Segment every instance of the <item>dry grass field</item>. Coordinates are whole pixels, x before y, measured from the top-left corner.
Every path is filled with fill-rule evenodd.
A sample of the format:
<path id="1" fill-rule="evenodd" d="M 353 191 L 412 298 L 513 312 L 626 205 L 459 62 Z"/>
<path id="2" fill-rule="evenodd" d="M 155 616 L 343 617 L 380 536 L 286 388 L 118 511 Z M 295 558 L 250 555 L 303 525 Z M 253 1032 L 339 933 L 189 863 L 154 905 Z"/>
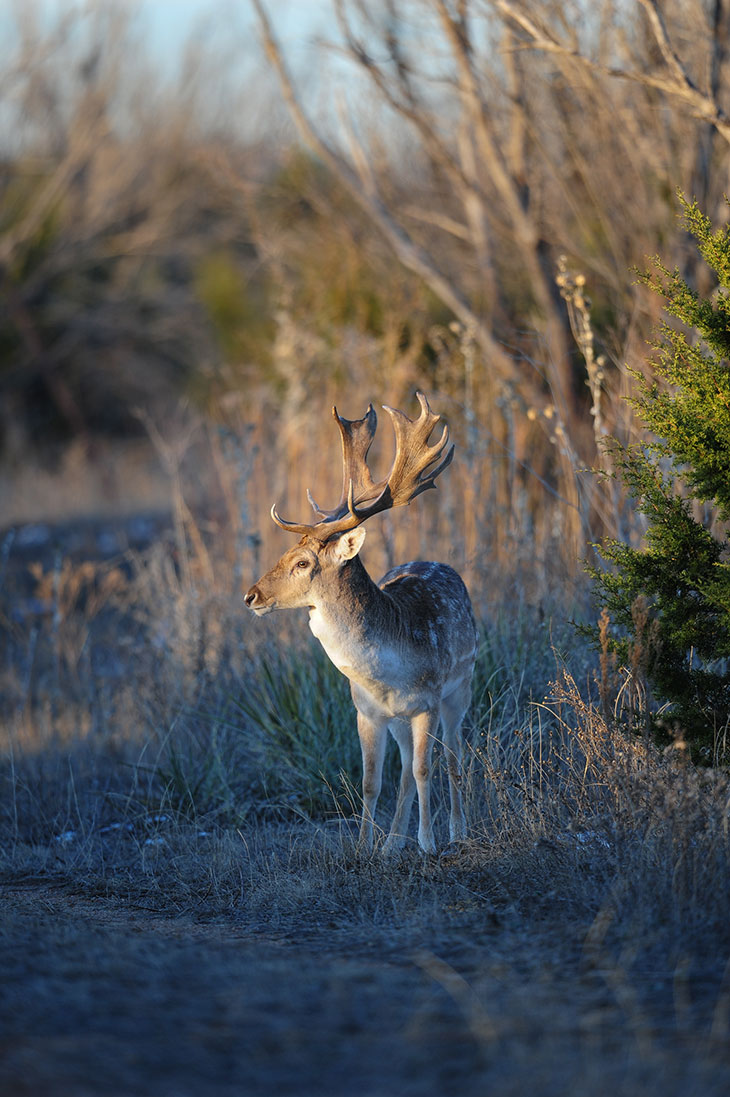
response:
<path id="1" fill-rule="evenodd" d="M 722 294 L 678 217 L 680 191 L 725 226 L 730 155 L 730 14 L 720 0 L 336 0 L 311 34 L 294 17 L 305 4 L 210 4 L 183 48 L 176 4 L 76 2 L 0 4 L 0 1055 L 0 1097 L 450 1097 L 723 1097 L 730 1092 L 730 789 L 727 769 L 694 766 L 679 727 L 665 750 L 649 739 L 647 712 L 655 712 L 640 636 L 623 668 L 589 644 L 571 623 L 597 624 L 583 562 L 606 537 L 639 547 L 648 526 L 612 467 L 604 442 L 651 443 L 631 402 L 635 372 L 647 376 L 663 299 L 635 280 L 654 254 L 708 304 Z M 444 560 L 469 586 L 482 636 L 466 730 L 467 841 L 424 858 L 413 834 L 399 857 L 357 854 L 360 754 L 347 685 L 314 641 L 302 612 L 253 619 L 242 594 L 293 542 L 267 518 L 271 504 L 300 522 L 309 486 L 325 506 L 338 498 L 342 473 L 332 403 L 353 420 L 379 400 L 412 414 L 419 389 L 450 425 L 457 456 L 433 493 L 369 525 L 363 560 L 374 577 L 411 558 Z M 448 795 L 439 750 L 433 778 L 436 836 L 445 845 Z M 377 822 L 386 832 L 394 805 L 395 758 L 389 755 Z M 378 480 L 393 450 L 385 415 L 370 463 Z M 176 39 L 180 56 L 160 55 Z"/>
<path id="2" fill-rule="evenodd" d="M 468 727 L 468 842 L 425 859 L 413 842 L 398 859 L 358 857 L 353 840 L 360 761 L 348 691 L 295 614 L 280 622 L 249 620 L 239 598 L 230 595 L 228 565 L 211 551 L 208 579 L 200 560 L 207 526 L 201 521 L 198 548 L 161 519 L 111 519 L 16 527 L 4 539 L 0 867 L 2 948 L 0 1093 L 44 1095 L 354 1094 L 623 1094 L 720 1096 L 730 1087 L 729 783 L 724 773 L 695 770 L 685 759 L 681 741 L 663 755 L 627 724 L 635 682 L 617 674 L 604 682 L 561 608 L 520 599 L 517 579 L 478 603 L 483 636 Z M 436 774 L 436 832 L 446 840 L 445 788 Z M 382 825 L 387 826 L 393 797 L 383 796 Z"/>

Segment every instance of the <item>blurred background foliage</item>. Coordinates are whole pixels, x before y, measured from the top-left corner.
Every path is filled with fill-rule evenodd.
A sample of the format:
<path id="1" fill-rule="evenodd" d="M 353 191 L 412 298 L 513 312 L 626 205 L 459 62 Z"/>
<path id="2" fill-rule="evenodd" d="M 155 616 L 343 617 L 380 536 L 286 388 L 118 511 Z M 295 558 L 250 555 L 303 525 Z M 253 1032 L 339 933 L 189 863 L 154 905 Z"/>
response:
<path id="1" fill-rule="evenodd" d="M 678 189 L 697 199 L 716 226 L 726 221 L 729 153 L 727 44 L 730 14 L 722 0 L 607 0 L 589 5 L 580 0 L 332 0 L 323 36 L 295 55 L 277 4 L 253 3 L 246 31 L 226 32 L 227 9 L 210 9 L 211 35 L 192 36 L 178 68 L 161 73 L 157 44 L 145 35 L 145 8 L 100 2 L 7 6 L 0 95 L 0 459 L 6 473 L 74 444 L 93 458 L 100 442 L 173 429 L 183 415 L 233 430 L 264 454 L 249 477 L 252 527 L 264 522 L 272 497 L 296 515 L 311 484 L 320 498 L 339 491 L 335 451 L 326 410 L 334 402 L 354 417 L 373 399 L 409 408 L 414 388 L 423 387 L 451 421 L 461 460 L 427 533 L 442 537 L 467 570 L 484 558 L 559 558 L 572 570 L 587 541 L 638 522 L 629 503 L 595 484 L 585 470 L 606 460 L 597 442 L 609 432 L 628 442 L 638 430 L 625 401 L 627 366 L 646 371 L 646 342 L 659 306 L 631 274 L 657 252 L 702 292 L 709 283 L 676 219 Z M 455 521 L 464 538 L 453 548 Z"/>

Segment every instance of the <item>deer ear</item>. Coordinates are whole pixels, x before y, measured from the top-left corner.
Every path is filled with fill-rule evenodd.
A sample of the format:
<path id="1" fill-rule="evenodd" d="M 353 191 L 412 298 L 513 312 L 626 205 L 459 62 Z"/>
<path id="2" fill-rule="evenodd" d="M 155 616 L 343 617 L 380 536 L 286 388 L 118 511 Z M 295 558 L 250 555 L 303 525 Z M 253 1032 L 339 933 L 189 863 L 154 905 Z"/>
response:
<path id="1" fill-rule="evenodd" d="M 366 532 L 364 527 L 360 526 L 352 530 L 347 531 L 340 536 L 335 543 L 334 550 L 335 559 L 340 562 L 344 562 L 355 557 L 359 552 L 364 541 Z"/>

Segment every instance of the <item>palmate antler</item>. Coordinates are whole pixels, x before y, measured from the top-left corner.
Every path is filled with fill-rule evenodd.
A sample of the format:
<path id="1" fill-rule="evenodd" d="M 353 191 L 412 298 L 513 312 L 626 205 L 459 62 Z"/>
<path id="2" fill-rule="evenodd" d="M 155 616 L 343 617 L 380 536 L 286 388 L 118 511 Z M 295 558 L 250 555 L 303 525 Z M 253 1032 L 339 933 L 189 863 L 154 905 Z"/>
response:
<path id="1" fill-rule="evenodd" d="M 287 522 L 279 516 L 274 505 L 271 512 L 273 520 L 282 528 L 294 533 L 311 535 L 323 541 L 358 526 L 373 515 L 394 507 L 406 505 L 425 490 L 435 487 L 435 480 L 453 459 L 454 448 L 453 444 L 442 458 L 449 441 L 448 427 L 445 423 L 440 439 L 431 447 L 427 442 L 440 417 L 432 413 L 425 395 L 417 391 L 421 411 L 418 419 L 412 420 L 399 410 L 384 405 L 392 420 L 396 438 L 396 452 L 391 470 L 387 478 L 376 484 L 372 478 L 366 459 L 376 431 L 377 416 L 371 403 L 363 419 L 351 421 L 340 416 L 335 407 L 332 411 L 341 432 L 343 459 L 343 487 L 340 502 L 332 511 L 325 511 L 316 504 L 308 491 L 309 502 L 320 517 L 318 522 L 310 525 Z"/>

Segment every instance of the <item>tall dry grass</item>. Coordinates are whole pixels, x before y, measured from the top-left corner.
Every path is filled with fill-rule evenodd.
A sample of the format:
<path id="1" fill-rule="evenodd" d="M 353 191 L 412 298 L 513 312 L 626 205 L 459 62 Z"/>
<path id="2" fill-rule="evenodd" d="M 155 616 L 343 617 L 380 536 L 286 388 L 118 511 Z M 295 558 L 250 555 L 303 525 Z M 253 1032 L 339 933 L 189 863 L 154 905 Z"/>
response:
<path id="1" fill-rule="evenodd" d="M 198 513 L 185 500 L 185 460 L 174 466 L 177 520 L 163 538 L 105 560 L 74 560 L 60 548 L 23 570 L 6 541 L 3 619 L 7 641 L 4 668 L 6 813 L 12 848 L 28 850 L 44 835 L 47 851 L 57 854 L 56 836 L 71 830 L 92 842 L 99 828 L 162 815 L 181 824 L 235 826 L 249 820 L 297 818 L 335 820 L 357 810 L 358 749 L 346 683 L 331 667 L 296 613 L 261 622 L 245 615 L 240 592 L 267 560 L 268 544 L 223 506 L 235 499 L 242 515 L 255 478 L 250 457 L 216 434 L 209 487 L 219 475 L 219 508 Z M 647 702 L 639 658 L 625 670 L 590 652 L 570 623 L 570 614 L 588 606 L 555 578 L 551 589 L 519 557 L 499 576 L 493 561 L 476 574 L 496 576 L 500 586 L 471 586 L 483 630 L 468 724 L 471 830 L 476 848 L 528 848 L 545 842 L 579 848 L 582 833 L 588 846 L 608 851 L 653 827 L 663 839 L 684 825 L 722 847 L 724 778 L 711 771 L 703 775 L 683 759 L 681 736 L 667 756 L 656 752 L 636 715 Z M 408 547 L 420 548 L 419 536 L 439 543 L 429 528 L 412 530 Z M 193 464 L 199 486 L 199 449 Z M 397 554 L 402 544 L 385 542 Z"/>

